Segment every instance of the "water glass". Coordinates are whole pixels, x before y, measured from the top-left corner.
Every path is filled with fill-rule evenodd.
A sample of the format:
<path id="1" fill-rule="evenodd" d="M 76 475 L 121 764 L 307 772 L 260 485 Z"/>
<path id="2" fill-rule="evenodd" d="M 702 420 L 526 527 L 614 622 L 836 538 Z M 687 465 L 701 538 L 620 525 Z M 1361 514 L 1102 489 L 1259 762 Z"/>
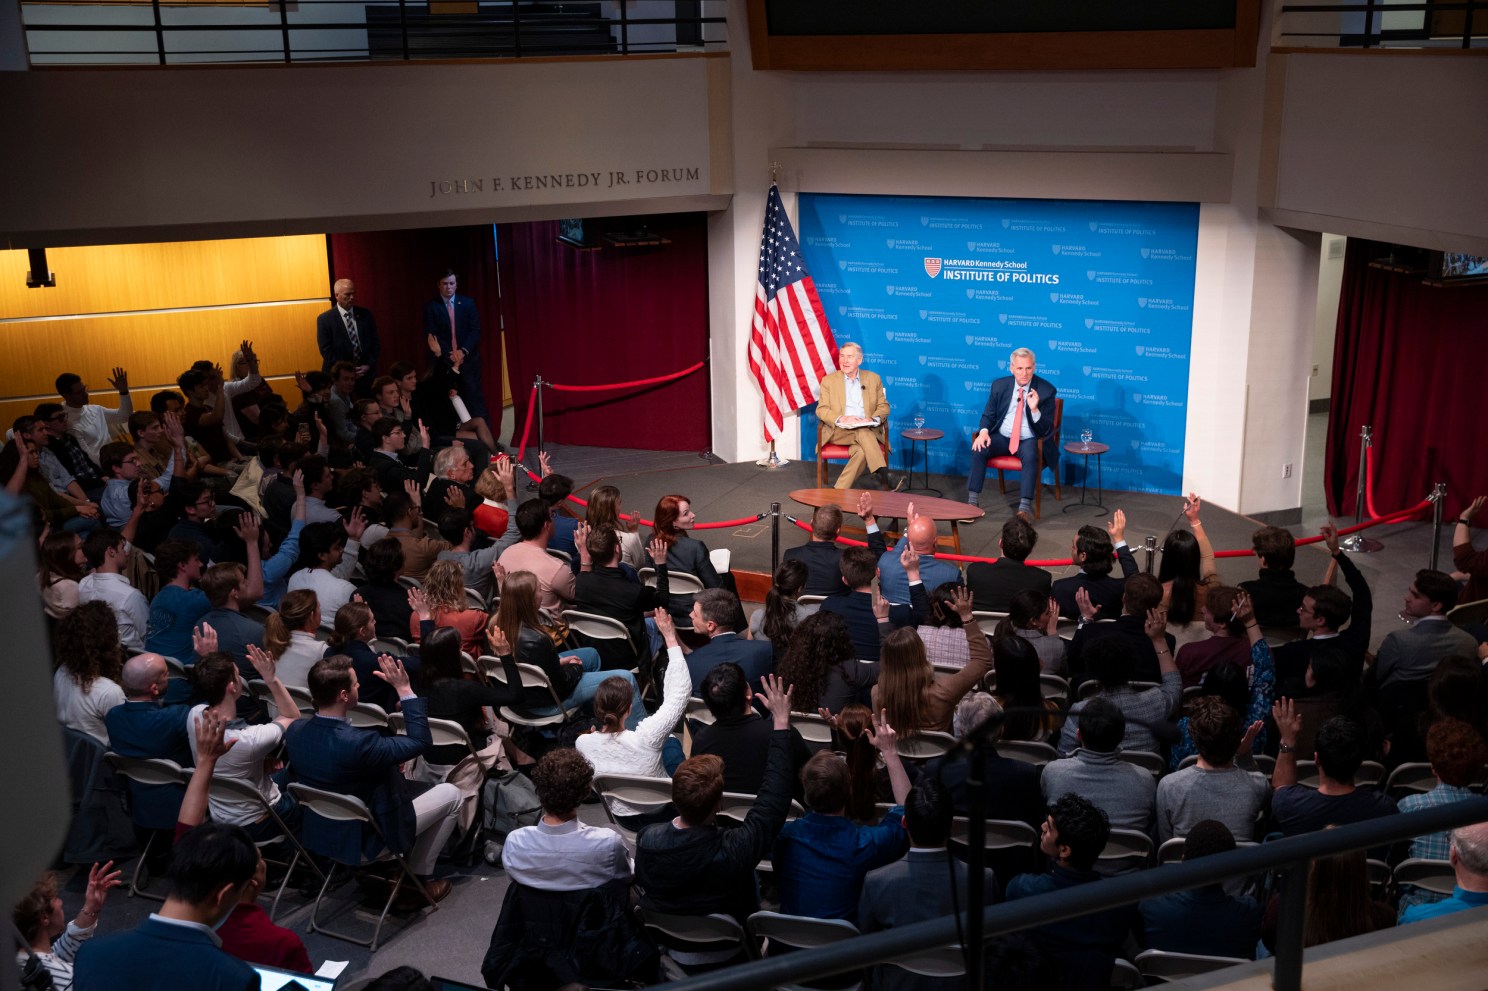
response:
<path id="1" fill-rule="evenodd" d="M 1093 432 L 1090 428 L 1082 429 L 1081 436 L 1082 445 L 1088 448 L 1093 439 Z"/>
<path id="2" fill-rule="evenodd" d="M 915 429 L 922 429 L 926 423 L 924 415 L 917 415 L 913 417 L 913 422 Z"/>

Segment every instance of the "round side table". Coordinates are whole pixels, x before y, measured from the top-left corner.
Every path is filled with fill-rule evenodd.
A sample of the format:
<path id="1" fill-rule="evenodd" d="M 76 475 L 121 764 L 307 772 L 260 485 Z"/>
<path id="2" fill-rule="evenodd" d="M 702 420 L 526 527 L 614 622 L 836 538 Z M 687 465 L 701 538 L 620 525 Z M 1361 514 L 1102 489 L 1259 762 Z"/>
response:
<path id="1" fill-rule="evenodd" d="M 1083 507 L 1092 506 L 1103 514 L 1105 508 L 1102 503 L 1103 493 L 1103 478 L 1101 472 L 1101 456 L 1110 450 L 1109 446 L 1103 443 L 1093 441 L 1088 443 L 1080 442 L 1070 442 L 1063 445 L 1063 449 L 1066 453 L 1083 457 L 1083 468 L 1084 476 L 1080 503 L 1064 506 L 1064 512 Z M 1089 472 L 1089 458 L 1093 454 L 1097 459 L 1097 471 L 1098 483 L 1096 500 L 1092 503 L 1087 503 Z"/>
<path id="2" fill-rule="evenodd" d="M 928 482 L 928 442 L 943 438 L 945 432 L 932 428 L 908 428 L 901 431 L 901 437 L 910 442 L 907 461 L 907 471 L 909 478 L 909 490 L 931 492 L 937 497 L 943 496 L 941 490 L 929 487 Z M 919 489 L 915 489 L 913 482 L 914 448 L 916 443 L 923 443 L 926 462 L 924 477 L 925 485 Z"/>

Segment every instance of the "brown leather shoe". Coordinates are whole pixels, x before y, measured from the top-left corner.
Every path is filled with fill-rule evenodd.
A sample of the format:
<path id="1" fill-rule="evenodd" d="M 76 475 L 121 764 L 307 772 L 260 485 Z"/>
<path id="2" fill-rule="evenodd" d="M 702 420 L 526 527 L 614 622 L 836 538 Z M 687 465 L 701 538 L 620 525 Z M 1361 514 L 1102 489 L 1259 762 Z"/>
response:
<path id="1" fill-rule="evenodd" d="M 428 898 L 411 882 L 406 882 L 404 887 L 400 889 L 393 906 L 395 910 L 403 912 L 415 911 L 429 904 L 441 901 L 452 891 L 452 883 L 446 879 L 425 880 L 424 888 L 428 893 Z"/>

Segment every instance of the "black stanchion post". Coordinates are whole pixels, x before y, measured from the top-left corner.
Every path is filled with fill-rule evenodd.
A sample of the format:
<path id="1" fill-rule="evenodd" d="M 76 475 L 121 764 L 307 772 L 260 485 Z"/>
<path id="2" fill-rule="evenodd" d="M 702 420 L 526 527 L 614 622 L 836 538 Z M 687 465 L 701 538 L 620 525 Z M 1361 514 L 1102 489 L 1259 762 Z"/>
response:
<path id="1" fill-rule="evenodd" d="M 1145 553 L 1145 573 L 1149 574 L 1154 574 L 1154 563 L 1156 551 L 1157 539 L 1155 535 L 1148 535 L 1145 539 L 1143 549 Z"/>
<path id="2" fill-rule="evenodd" d="M 1363 522 L 1366 506 L 1366 497 L 1368 453 L 1372 446 L 1372 425 L 1362 425 L 1360 435 L 1360 448 L 1357 472 L 1355 526 Z M 1376 552 L 1384 548 L 1379 541 L 1368 538 L 1360 531 L 1351 535 L 1342 542 L 1341 547 L 1346 551 L 1358 553 Z"/>
<path id="3" fill-rule="evenodd" d="M 545 384 L 539 373 L 534 379 L 534 389 L 536 408 L 535 414 L 537 429 L 537 445 L 536 449 L 540 454 L 544 450 L 543 421 L 543 388 Z M 529 482 L 528 489 L 532 490 L 537 487 L 537 483 Z"/>
<path id="4" fill-rule="evenodd" d="M 771 527 L 771 544 L 772 580 L 774 571 L 778 569 L 780 558 L 780 523 L 781 515 L 779 502 L 772 502 L 770 507 Z"/>
<path id="5" fill-rule="evenodd" d="M 1433 504 L 1433 526 L 1429 569 L 1438 570 L 1441 535 L 1443 523 L 1446 484 L 1442 482 L 1437 482 L 1428 498 Z"/>
<path id="6" fill-rule="evenodd" d="M 1274 991 L 1301 991 L 1302 977 L 1304 931 L 1310 862 L 1306 860 L 1297 863 L 1284 875 L 1276 940 L 1275 964 L 1272 984 Z"/>

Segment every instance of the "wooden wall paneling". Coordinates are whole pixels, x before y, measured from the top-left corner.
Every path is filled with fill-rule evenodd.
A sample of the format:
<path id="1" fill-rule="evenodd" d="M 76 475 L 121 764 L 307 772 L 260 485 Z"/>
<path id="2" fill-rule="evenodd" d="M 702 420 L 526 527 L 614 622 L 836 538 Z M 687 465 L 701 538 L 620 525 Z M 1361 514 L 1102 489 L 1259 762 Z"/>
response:
<path id="1" fill-rule="evenodd" d="M 29 261 L 25 250 L 0 251 L 0 317 L 9 318 L 131 311 L 288 300 L 320 300 L 328 307 L 330 294 L 324 235 L 300 235 L 283 237 L 131 244 L 48 249 L 48 266 L 56 275 L 57 286 L 49 289 L 28 289 L 24 283 Z"/>
<path id="2" fill-rule="evenodd" d="M 0 377 L 6 397 L 55 395 L 55 377 L 65 370 L 80 374 L 91 389 L 107 394 L 109 369 L 120 364 L 129 372 L 132 385 L 164 387 L 198 359 L 211 359 L 226 366 L 233 352 L 244 338 L 253 341 L 267 375 L 291 374 L 296 370 L 318 369 L 321 362 L 315 340 L 315 318 L 328 304 L 316 301 L 278 305 L 25 321 L 0 324 Z"/>
<path id="3" fill-rule="evenodd" d="M 32 414 L 39 402 L 58 401 L 53 395 L 41 398 L 0 399 L 0 436 L 4 435 L 18 417 Z M 270 384 L 278 394 L 283 397 L 291 410 L 298 406 L 302 397 L 291 375 L 269 377 Z M 150 400 L 157 392 L 176 388 L 172 382 L 140 388 L 132 385 L 131 394 L 136 412 L 150 410 Z M 92 393 L 93 401 L 110 408 L 117 407 L 118 397 L 111 389 Z"/>

